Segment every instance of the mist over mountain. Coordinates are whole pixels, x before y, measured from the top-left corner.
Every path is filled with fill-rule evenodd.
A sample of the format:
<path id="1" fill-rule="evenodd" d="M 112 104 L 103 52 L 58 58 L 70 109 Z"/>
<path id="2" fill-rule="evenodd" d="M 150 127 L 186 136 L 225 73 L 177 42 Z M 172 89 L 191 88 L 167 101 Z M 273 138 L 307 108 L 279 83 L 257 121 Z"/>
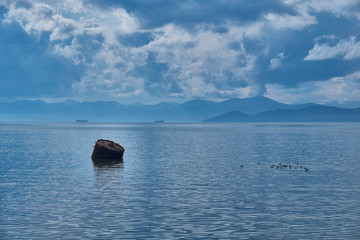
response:
<path id="1" fill-rule="evenodd" d="M 338 115 L 336 114 L 345 115 L 349 112 L 344 109 L 327 107 L 318 105 L 311 103 L 305 104 L 291 105 L 280 103 L 265 97 L 254 97 L 242 99 L 237 98 L 219 102 L 198 99 L 186 102 L 181 104 L 165 102 L 150 105 L 138 104 L 121 104 L 115 101 L 79 102 L 70 99 L 62 102 L 48 103 L 38 100 L 34 101 L 26 100 L 22 100 L 10 102 L 0 102 L 0 121 L 68 121 L 72 122 L 79 119 L 94 122 L 153 122 L 159 120 L 163 120 L 167 122 L 198 122 L 206 120 L 214 121 L 213 117 L 218 116 L 215 121 L 261 121 L 269 119 L 265 121 L 282 121 L 281 118 L 291 121 L 291 117 L 299 121 L 309 121 L 308 115 L 316 116 L 321 115 L 316 119 L 326 121 L 331 114 Z M 346 119 L 346 117 L 342 117 L 341 119 Z"/>

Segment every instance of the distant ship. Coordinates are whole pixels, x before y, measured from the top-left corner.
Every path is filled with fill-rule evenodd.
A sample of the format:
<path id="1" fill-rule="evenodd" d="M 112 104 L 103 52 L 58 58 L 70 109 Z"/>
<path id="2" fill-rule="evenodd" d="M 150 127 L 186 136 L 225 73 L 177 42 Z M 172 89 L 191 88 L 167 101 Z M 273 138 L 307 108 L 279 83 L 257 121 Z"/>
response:
<path id="1" fill-rule="evenodd" d="M 156 120 L 153 122 L 158 123 L 165 123 L 165 121 L 163 120 Z"/>
<path id="2" fill-rule="evenodd" d="M 77 123 L 84 123 L 88 122 L 88 120 L 76 120 Z"/>

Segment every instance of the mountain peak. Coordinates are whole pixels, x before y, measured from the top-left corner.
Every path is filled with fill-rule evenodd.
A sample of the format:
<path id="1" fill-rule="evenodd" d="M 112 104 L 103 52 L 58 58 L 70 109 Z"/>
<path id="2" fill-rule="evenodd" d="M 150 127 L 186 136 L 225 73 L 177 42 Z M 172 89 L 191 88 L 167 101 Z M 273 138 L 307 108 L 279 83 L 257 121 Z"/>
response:
<path id="1" fill-rule="evenodd" d="M 205 104 L 209 104 L 214 103 L 214 102 L 207 100 L 197 99 L 193 99 L 195 100 L 191 100 L 183 103 L 183 105 L 194 105 Z"/>

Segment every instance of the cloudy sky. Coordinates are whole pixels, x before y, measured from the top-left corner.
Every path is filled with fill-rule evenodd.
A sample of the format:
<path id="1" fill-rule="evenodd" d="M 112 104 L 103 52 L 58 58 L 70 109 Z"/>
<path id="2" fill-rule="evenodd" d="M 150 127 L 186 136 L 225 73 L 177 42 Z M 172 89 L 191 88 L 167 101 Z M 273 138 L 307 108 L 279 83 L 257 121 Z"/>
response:
<path id="1" fill-rule="evenodd" d="M 44 99 L 50 101 L 72 98 L 79 100 L 114 100 L 125 103 L 136 102 L 152 103 L 166 100 L 181 102 L 195 98 L 221 100 L 237 97 L 241 98 L 263 95 L 285 103 L 360 101 L 360 0 L 206 0 L 20 0 L 0 0 L 0 99 Z"/>

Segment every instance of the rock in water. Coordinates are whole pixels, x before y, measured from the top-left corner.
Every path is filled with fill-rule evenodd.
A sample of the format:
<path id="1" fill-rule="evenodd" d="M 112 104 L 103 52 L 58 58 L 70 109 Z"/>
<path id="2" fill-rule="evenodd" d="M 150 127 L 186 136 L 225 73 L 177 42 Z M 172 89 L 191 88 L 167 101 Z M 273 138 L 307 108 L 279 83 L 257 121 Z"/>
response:
<path id="1" fill-rule="evenodd" d="M 91 157 L 94 162 L 98 162 L 117 161 L 122 161 L 123 159 L 123 154 L 125 150 L 122 146 L 117 143 L 114 142 L 109 140 L 100 139 L 96 141 L 93 152 Z"/>

